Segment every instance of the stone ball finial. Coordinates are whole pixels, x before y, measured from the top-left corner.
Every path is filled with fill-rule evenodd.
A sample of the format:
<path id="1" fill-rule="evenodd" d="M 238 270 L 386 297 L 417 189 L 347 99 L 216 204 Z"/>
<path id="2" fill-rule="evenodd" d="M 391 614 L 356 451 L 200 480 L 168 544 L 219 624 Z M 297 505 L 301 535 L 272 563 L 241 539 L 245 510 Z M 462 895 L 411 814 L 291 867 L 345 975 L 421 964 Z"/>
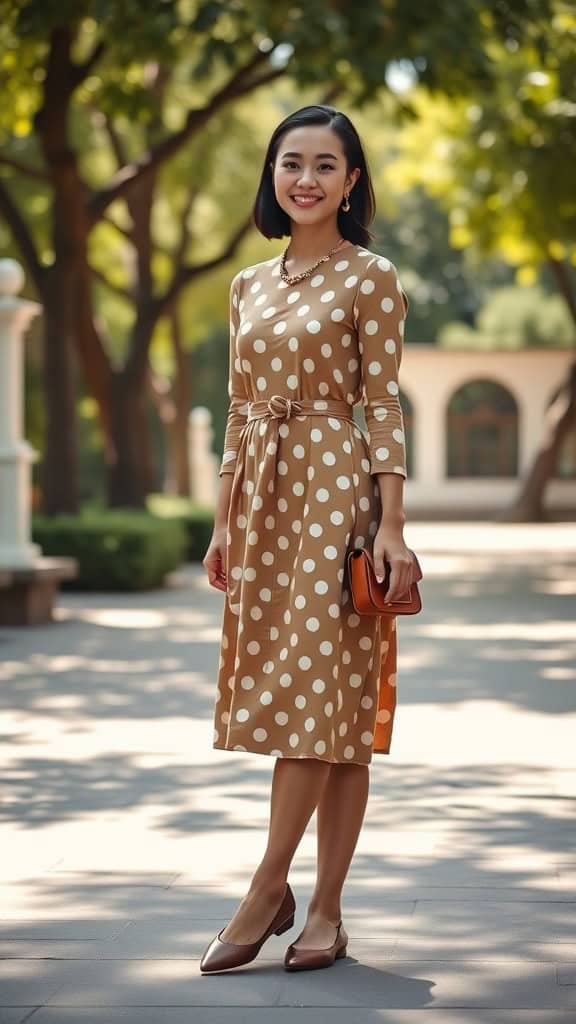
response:
<path id="1" fill-rule="evenodd" d="M 19 262 L 11 258 L 0 259 L 0 296 L 18 295 L 24 285 L 25 277 L 23 269 Z"/>

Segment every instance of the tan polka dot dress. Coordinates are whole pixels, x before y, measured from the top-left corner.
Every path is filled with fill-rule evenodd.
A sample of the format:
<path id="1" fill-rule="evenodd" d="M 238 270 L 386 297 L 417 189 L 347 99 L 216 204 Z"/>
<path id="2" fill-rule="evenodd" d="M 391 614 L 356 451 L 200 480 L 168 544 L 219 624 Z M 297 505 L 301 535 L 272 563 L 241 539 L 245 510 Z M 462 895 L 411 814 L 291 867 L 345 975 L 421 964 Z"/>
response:
<path id="1" fill-rule="evenodd" d="M 227 529 L 227 590 L 224 607 L 214 726 L 215 748 L 297 758 L 315 758 L 334 763 L 370 763 L 373 752 L 389 754 L 396 700 L 396 619 L 357 615 L 352 605 L 346 568 L 346 552 L 359 545 L 371 546 L 380 520 L 380 496 L 375 473 L 406 473 L 403 421 L 398 394 L 398 377 L 408 301 L 391 261 L 350 242 L 317 268 L 312 276 L 291 287 L 280 279 L 280 256 L 243 269 L 233 279 L 230 291 L 229 407 L 221 472 L 233 474 Z M 367 434 L 353 421 L 352 408 L 363 402 Z"/>

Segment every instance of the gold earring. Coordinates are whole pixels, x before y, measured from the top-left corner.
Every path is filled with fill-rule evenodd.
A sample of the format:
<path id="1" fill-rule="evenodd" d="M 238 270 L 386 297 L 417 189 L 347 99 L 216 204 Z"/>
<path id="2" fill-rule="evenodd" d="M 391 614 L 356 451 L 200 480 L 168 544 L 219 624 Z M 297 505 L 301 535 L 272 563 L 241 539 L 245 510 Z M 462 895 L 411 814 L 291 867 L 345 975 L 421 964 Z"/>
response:
<path id="1" fill-rule="evenodd" d="M 345 193 L 344 196 L 346 205 L 343 205 L 342 208 L 344 212 L 348 212 L 350 209 L 349 197 L 349 193 Z"/>

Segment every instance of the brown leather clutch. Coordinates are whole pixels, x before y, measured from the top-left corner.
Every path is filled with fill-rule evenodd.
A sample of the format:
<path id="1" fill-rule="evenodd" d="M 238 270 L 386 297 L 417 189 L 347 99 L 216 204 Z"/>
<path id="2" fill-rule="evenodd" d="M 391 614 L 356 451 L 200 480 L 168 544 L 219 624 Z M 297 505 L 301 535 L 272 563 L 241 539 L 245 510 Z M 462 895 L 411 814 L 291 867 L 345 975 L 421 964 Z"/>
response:
<path id="1" fill-rule="evenodd" d="M 402 599 L 386 604 L 385 595 L 388 588 L 391 569 L 389 561 L 384 563 L 385 573 L 383 581 L 379 583 L 376 578 L 372 554 L 366 548 L 355 548 L 348 553 L 348 570 L 352 600 L 355 609 L 358 614 L 395 616 L 401 614 L 416 614 L 421 610 L 422 604 L 417 581 L 422 579 L 423 574 L 417 556 L 413 550 L 409 549 L 414 561 L 412 582 Z"/>

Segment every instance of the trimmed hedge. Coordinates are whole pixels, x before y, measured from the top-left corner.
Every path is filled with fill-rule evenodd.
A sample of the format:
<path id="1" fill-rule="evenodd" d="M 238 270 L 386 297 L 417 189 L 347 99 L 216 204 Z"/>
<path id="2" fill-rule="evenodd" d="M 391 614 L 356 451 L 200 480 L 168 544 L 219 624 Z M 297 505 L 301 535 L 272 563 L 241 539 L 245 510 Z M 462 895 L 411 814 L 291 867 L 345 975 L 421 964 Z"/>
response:
<path id="1" fill-rule="evenodd" d="M 169 519 L 175 519 L 183 524 L 187 535 L 187 546 L 186 555 L 187 561 L 196 562 L 201 562 L 205 555 L 211 538 L 214 526 L 214 512 L 212 508 L 200 505 L 185 498 L 160 494 L 151 494 L 147 500 L 147 507 L 153 515 Z"/>
<path id="2" fill-rule="evenodd" d="M 41 546 L 44 556 L 73 556 L 78 562 L 78 577 L 65 583 L 65 589 L 86 590 L 141 590 L 161 586 L 166 575 L 175 569 L 185 560 L 188 540 L 186 527 L 179 519 L 154 516 L 145 511 L 125 509 L 83 511 L 79 516 L 64 515 L 50 518 L 37 515 L 32 519 L 32 538 Z"/>

